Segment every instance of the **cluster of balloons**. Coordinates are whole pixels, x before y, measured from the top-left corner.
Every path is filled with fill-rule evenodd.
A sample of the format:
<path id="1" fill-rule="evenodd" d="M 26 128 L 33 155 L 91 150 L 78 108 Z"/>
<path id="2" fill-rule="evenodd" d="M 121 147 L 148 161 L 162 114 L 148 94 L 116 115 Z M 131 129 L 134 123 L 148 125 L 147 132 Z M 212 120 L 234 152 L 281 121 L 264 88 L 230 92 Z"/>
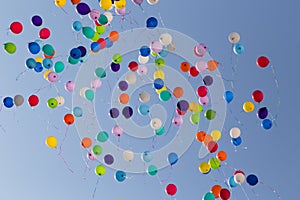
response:
<path id="1" fill-rule="evenodd" d="M 233 52 L 237 55 L 240 55 L 244 53 L 244 47 L 243 45 L 239 43 L 240 39 L 240 34 L 236 32 L 233 32 L 229 34 L 228 38 L 229 42 L 233 45 L 233 50 L 232 48 Z"/>

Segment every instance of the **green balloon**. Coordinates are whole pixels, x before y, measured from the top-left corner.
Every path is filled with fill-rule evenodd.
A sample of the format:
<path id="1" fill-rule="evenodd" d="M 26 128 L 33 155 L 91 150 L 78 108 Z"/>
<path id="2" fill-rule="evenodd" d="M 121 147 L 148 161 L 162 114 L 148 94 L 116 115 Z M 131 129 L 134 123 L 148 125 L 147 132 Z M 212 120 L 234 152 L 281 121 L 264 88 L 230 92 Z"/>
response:
<path id="1" fill-rule="evenodd" d="M 59 61 L 55 63 L 54 68 L 54 72 L 59 73 L 63 71 L 65 67 L 63 62 Z"/>
<path id="2" fill-rule="evenodd" d="M 148 167 L 147 171 L 149 175 L 153 176 L 157 174 L 158 170 L 156 166 L 152 165 L 148 166 Z"/>
<path id="3" fill-rule="evenodd" d="M 168 90 L 164 90 L 160 92 L 159 97 L 161 101 L 166 101 L 171 100 L 169 99 L 173 96 L 172 95 Z"/>
<path id="4" fill-rule="evenodd" d="M 195 113 L 191 115 L 190 118 L 191 123 L 197 125 L 195 124 L 199 124 L 200 120 L 200 116 L 199 113 Z"/>
<path id="5" fill-rule="evenodd" d="M 58 106 L 58 102 L 57 99 L 53 98 L 50 98 L 47 103 L 48 107 L 53 109 L 57 107 Z"/>
<path id="6" fill-rule="evenodd" d="M 106 77 L 106 73 L 104 69 L 100 67 L 95 70 L 95 74 L 98 78 L 102 78 Z"/>
<path id="7" fill-rule="evenodd" d="M 118 64 L 122 62 L 122 55 L 118 53 L 117 53 L 113 55 L 112 59 L 115 64 Z"/>
<path id="8" fill-rule="evenodd" d="M 101 35 L 101 34 L 105 33 L 106 29 L 106 26 L 102 26 L 104 25 L 100 26 L 96 26 L 96 32 Z"/>
<path id="9" fill-rule="evenodd" d="M 70 56 L 69 55 L 68 60 L 69 63 L 74 65 L 78 63 L 79 61 L 79 59 L 75 59 Z"/>
<path id="10" fill-rule="evenodd" d="M 99 166 L 96 166 L 95 171 L 96 174 L 100 176 L 102 176 L 106 173 L 106 169 L 105 166 L 101 165 L 97 165 Z"/>
<path id="11" fill-rule="evenodd" d="M 91 38 L 91 41 L 95 42 L 99 40 L 100 36 L 99 33 L 95 32 L 93 38 Z"/>
<path id="12" fill-rule="evenodd" d="M 212 158 L 208 161 L 210 162 L 208 162 L 212 169 L 218 169 L 221 165 L 220 161 L 216 158 Z"/>
<path id="13" fill-rule="evenodd" d="M 93 29 L 90 27 L 83 27 L 82 30 L 83 35 L 88 39 L 92 39 L 93 38 L 95 33 Z"/>
<path id="14" fill-rule="evenodd" d="M 215 200 L 215 197 L 213 193 L 209 192 L 208 192 L 203 196 L 202 200 Z"/>
<path id="15" fill-rule="evenodd" d="M 15 44 L 11 42 L 8 42 L 4 44 L 4 49 L 5 49 L 7 53 L 12 54 L 16 52 L 16 45 Z"/>
<path id="16" fill-rule="evenodd" d="M 209 120 L 213 120 L 214 119 L 216 115 L 216 111 L 210 109 L 208 110 L 204 113 L 204 116 Z"/>
<path id="17" fill-rule="evenodd" d="M 90 89 L 89 89 L 85 91 L 85 96 L 87 100 L 92 101 L 93 101 L 94 97 L 94 91 Z"/>
<path id="18" fill-rule="evenodd" d="M 109 136 L 107 132 L 103 131 L 102 131 L 98 133 L 97 138 L 96 136 L 97 141 L 102 142 L 106 142 L 108 140 Z"/>
<path id="19" fill-rule="evenodd" d="M 151 52 L 151 54 L 153 57 L 157 57 L 159 54 L 155 52 Z"/>
<path id="20" fill-rule="evenodd" d="M 203 112 L 203 108 L 201 104 L 198 104 L 198 113 L 199 113 Z"/>
<path id="21" fill-rule="evenodd" d="M 162 127 L 156 130 L 155 131 L 156 135 L 158 135 L 159 136 L 164 134 L 165 130 L 164 126 L 163 125 Z"/>
<path id="22" fill-rule="evenodd" d="M 107 17 L 103 14 L 101 14 L 98 20 L 98 22 L 102 25 L 104 25 L 108 23 L 108 21 Z"/>
<path id="23" fill-rule="evenodd" d="M 165 60 L 161 58 L 159 58 L 155 60 L 155 66 L 157 69 L 161 69 L 165 67 Z"/>
<path id="24" fill-rule="evenodd" d="M 96 156 L 97 156 L 101 155 L 102 151 L 102 147 L 98 145 L 95 145 L 92 150 L 93 154 Z"/>
<path id="25" fill-rule="evenodd" d="M 49 44 L 45 44 L 42 48 L 43 53 L 48 56 L 52 56 L 54 53 L 54 48 Z"/>

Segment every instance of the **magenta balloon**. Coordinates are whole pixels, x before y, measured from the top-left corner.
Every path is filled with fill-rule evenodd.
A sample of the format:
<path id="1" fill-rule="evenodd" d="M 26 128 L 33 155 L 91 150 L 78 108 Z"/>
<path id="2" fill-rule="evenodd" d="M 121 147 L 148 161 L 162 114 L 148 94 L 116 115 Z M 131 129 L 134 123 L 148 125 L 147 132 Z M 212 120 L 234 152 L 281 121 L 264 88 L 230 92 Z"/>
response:
<path id="1" fill-rule="evenodd" d="M 65 86 L 65 89 L 69 92 L 73 92 L 75 88 L 75 83 L 71 81 L 68 81 Z"/>
<path id="2" fill-rule="evenodd" d="M 143 0 L 132 0 L 133 3 L 139 5 L 141 5 L 143 2 Z"/>
<path id="3" fill-rule="evenodd" d="M 90 19 L 94 21 L 99 19 L 100 15 L 100 11 L 96 9 L 95 9 L 91 10 L 91 12 L 89 14 Z"/>
<path id="4" fill-rule="evenodd" d="M 121 15 L 121 16 L 126 14 L 126 7 L 125 7 L 121 9 L 117 9 L 116 7 L 115 12 L 117 15 Z"/>

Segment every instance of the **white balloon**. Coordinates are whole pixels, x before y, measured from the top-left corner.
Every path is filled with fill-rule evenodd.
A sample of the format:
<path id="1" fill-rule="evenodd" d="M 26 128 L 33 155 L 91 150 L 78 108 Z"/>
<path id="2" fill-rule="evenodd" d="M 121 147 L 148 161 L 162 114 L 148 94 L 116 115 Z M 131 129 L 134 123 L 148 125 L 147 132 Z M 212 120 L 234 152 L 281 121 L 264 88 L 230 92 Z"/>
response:
<path id="1" fill-rule="evenodd" d="M 130 150 L 126 150 L 123 152 L 123 156 L 124 160 L 128 161 L 129 162 L 133 160 L 134 158 L 134 153 Z"/>
<path id="2" fill-rule="evenodd" d="M 148 69 L 145 65 L 141 65 L 141 67 L 140 65 L 137 71 L 138 74 L 141 75 L 146 75 L 148 73 Z"/>
<path id="3" fill-rule="evenodd" d="M 241 132 L 239 128 L 237 127 L 233 127 L 235 128 L 231 128 L 230 133 L 231 138 L 238 138 L 240 136 Z"/>
<path id="4" fill-rule="evenodd" d="M 150 101 L 150 94 L 147 92 L 141 92 L 139 95 L 139 99 L 142 103 L 146 103 Z"/>
<path id="5" fill-rule="evenodd" d="M 235 44 L 239 42 L 240 41 L 240 37 L 239 33 L 235 32 L 233 32 L 229 34 L 228 39 L 230 43 Z"/>
<path id="6" fill-rule="evenodd" d="M 135 84 L 137 79 L 137 78 L 134 72 L 130 72 L 126 75 L 125 80 L 126 80 L 128 84 Z"/>
<path id="7" fill-rule="evenodd" d="M 171 43 L 166 46 L 166 48 L 169 52 L 173 52 L 177 49 L 176 48 L 175 44 L 171 42 Z"/>
<path id="8" fill-rule="evenodd" d="M 163 124 L 162 125 L 162 121 L 158 118 L 153 118 L 150 123 L 151 128 L 155 130 L 157 130 L 161 128 Z"/>
<path id="9" fill-rule="evenodd" d="M 85 92 L 90 88 L 86 87 L 84 87 L 80 89 L 80 96 L 85 98 Z"/>
<path id="10" fill-rule="evenodd" d="M 147 1 L 150 5 L 154 5 L 158 3 L 160 1 L 158 0 L 147 0 Z"/>
<path id="11" fill-rule="evenodd" d="M 138 60 L 140 64 L 144 64 L 148 63 L 149 59 L 149 56 L 144 57 L 144 56 L 139 55 Z"/>
<path id="12" fill-rule="evenodd" d="M 160 43 L 166 46 L 170 44 L 171 44 L 172 40 L 172 36 L 168 33 L 165 33 L 161 34 L 159 39 Z"/>
<path id="13" fill-rule="evenodd" d="M 108 23 L 109 25 L 110 23 L 113 19 L 113 16 L 111 12 L 104 12 L 103 14 L 107 17 Z"/>
<path id="14" fill-rule="evenodd" d="M 234 180 L 237 184 L 241 184 L 244 183 L 245 179 L 245 175 L 241 173 L 236 173 L 238 174 L 234 175 Z"/>
<path id="15" fill-rule="evenodd" d="M 65 101 L 64 97 L 62 96 L 58 96 L 54 98 L 57 100 L 58 104 L 58 106 L 60 106 L 64 105 Z"/>

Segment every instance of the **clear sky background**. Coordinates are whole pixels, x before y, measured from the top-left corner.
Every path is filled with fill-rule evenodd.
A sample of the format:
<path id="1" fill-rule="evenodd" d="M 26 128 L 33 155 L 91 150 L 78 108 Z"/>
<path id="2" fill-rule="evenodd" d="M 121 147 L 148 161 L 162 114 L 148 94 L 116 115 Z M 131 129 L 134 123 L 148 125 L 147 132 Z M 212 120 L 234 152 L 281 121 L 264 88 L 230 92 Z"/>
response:
<path id="1" fill-rule="evenodd" d="M 199 143 L 194 142 L 177 164 L 159 171 L 159 176 L 151 177 L 146 174 L 127 174 L 128 179 L 121 184 L 114 179 L 115 171 L 108 168 L 105 176 L 98 178 L 93 171 L 94 164 L 89 163 L 91 169 L 86 169 L 86 153 L 80 146 L 80 139 L 74 125 L 68 128 L 63 122 L 63 116 L 72 106 L 72 96 L 63 89 L 65 81 L 74 80 L 80 66 L 67 65 L 67 59 L 70 49 L 81 44 L 89 44 L 83 37 L 72 30 L 72 20 L 79 20 L 86 24 L 92 24 L 87 17 L 79 17 L 70 1 L 62 10 L 54 5 L 53 1 L 6 1 L 2 8 L 0 24 L 0 36 L 1 44 L 10 41 L 17 45 L 17 52 L 11 56 L 4 51 L 0 51 L 1 64 L 0 83 L 0 95 L 2 99 L 7 96 L 23 95 L 25 100 L 38 89 L 37 93 L 41 101 L 39 106 L 32 109 L 26 102 L 20 107 L 8 109 L 2 107 L 0 114 L 0 155 L 1 159 L 0 176 L 0 199 L 91 199 L 94 192 L 94 199 L 118 200 L 122 198 L 126 200 L 135 200 L 174 199 L 165 194 L 164 189 L 168 183 L 176 183 L 178 190 L 175 199 L 200 199 L 215 183 L 225 187 L 224 180 L 233 174 L 233 168 L 244 170 L 247 174 L 254 173 L 259 177 L 260 183 L 254 188 L 245 183 L 232 190 L 232 199 L 278 199 L 278 193 L 282 199 L 298 198 L 297 186 L 299 182 L 298 155 L 299 151 L 298 146 L 299 136 L 297 127 L 299 110 L 298 67 L 298 51 L 300 30 L 298 26 L 300 17 L 298 10 L 300 4 L 297 0 L 284 1 L 238 1 L 234 0 L 224 1 L 197 1 L 161 0 L 156 6 L 150 6 L 144 1 L 141 8 L 128 1 L 127 14 L 124 21 L 119 16 L 115 16 L 112 28 L 121 32 L 132 28 L 143 27 L 148 16 L 156 16 L 159 20 L 159 26 L 169 28 L 183 33 L 197 41 L 207 45 L 212 57 L 221 63 L 220 72 L 224 75 L 224 79 L 234 79 L 235 101 L 229 106 L 220 144 L 228 154 L 227 164 L 207 175 L 200 174 L 197 166 L 204 160 L 198 159 Z M 42 75 L 26 70 L 25 61 L 30 55 L 27 49 L 27 43 L 38 38 L 38 28 L 31 25 L 30 18 L 37 14 L 44 19 L 43 27 L 48 27 L 51 31 L 51 37 L 46 41 L 56 47 L 56 59 L 66 61 L 67 69 L 57 86 L 61 94 L 66 100 L 65 107 L 50 111 L 46 104 L 48 98 L 57 95 L 56 89 L 43 79 Z M 251 92 L 256 89 L 261 89 L 265 94 L 264 105 L 268 107 L 273 115 L 278 115 L 271 130 L 266 131 L 261 128 L 255 112 L 246 115 L 242 110 L 243 102 L 251 100 Z M 45 146 L 45 138 L 50 135 L 56 135 L 60 143 L 66 131 L 68 135 L 63 147 L 63 156 L 74 173 L 70 172 L 55 150 Z M 241 42 L 245 48 L 244 54 L 237 56 L 232 53 L 232 45 L 227 41 L 228 34 L 234 31 L 241 34 Z M 237 125 L 242 129 L 243 144 L 235 150 L 230 141 L 229 129 Z M 271 67 L 261 69 L 256 66 L 256 57 L 266 54 L 275 70 L 275 78 Z M 9 30 L 10 23 L 17 20 L 23 23 L 24 31 L 19 35 L 12 34 Z M 97 0 L 86 0 L 91 8 L 100 9 Z M 231 89 L 230 82 L 224 80 L 225 88 Z M 232 75 L 232 68 L 237 64 L 234 78 Z M 280 97 L 280 109 L 276 108 Z M 275 83 L 276 79 L 279 83 L 279 89 Z"/>

